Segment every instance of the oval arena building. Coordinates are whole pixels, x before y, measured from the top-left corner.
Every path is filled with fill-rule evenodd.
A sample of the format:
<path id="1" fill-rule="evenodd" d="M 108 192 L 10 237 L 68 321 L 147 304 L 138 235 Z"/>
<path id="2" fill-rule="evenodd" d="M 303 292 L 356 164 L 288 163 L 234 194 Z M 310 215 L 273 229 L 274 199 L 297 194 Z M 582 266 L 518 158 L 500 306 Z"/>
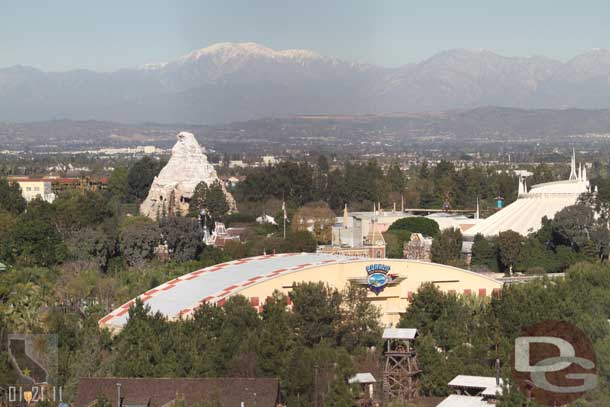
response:
<path id="1" fill-rule="evenodd" d="M 238 294 L 248 298 L 252 306 L 260 310 L 266 299 L 276 290 L 288 295 L 294 283 L 305 282 L 322 282 L 340 290 L 352 283 L 369 288 L 368 299 L 380 308 L 383 325 L 394 326 L 399 321 L 400 313 L 405 311 L 412 296 L 423 283 L 430 282 L 438 286 L 442 291 L 468 295 L 488 296 L 502 288 L 502 282 L 486 276 L 458 268 L 440 264 L 398 259 L 374 259 L 356 258 L 337 255 L 308 253 L 292 253 L 288 254 L 267 255 L 241 259 L 197 270 L 167 282 L 138 296 L 154 312 L 159 312 L 169 319 L 188 318 L 203 302 L 222 306 L 228 297 Z M 109 329 L 114 332 L 120 331 L 127 321 L 129 308 L 135 302 L 135 298 L 110 313 L 99 321 L 100 327 Z"/>

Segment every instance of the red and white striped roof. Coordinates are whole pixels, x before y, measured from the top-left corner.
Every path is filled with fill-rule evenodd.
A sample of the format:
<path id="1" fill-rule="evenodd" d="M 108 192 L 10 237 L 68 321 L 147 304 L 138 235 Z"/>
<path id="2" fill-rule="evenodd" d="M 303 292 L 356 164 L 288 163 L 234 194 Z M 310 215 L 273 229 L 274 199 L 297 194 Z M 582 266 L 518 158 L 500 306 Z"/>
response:
<path id="1" fill-rule="evenodd" d="M 235 294 L 247 287 L 283 275 L 331 263 L 349 262 L 356 259 L 351 257 L 325 254 L 303 253 L 290 253 L 247 258 L 220 264 L 195 271 L 165 283 L 142 294 L 138 298 L 151 308 L 152 312 L 159 312 L 170 319 L 176 318 L 190 314 L 203 303 L 223 303 L 228 296 Z M 100 320 L 98 325 L 114 330 L 121 329 L 127 322 L 129 308 L 135 303 L 133 299 L 115 310 Z"/>

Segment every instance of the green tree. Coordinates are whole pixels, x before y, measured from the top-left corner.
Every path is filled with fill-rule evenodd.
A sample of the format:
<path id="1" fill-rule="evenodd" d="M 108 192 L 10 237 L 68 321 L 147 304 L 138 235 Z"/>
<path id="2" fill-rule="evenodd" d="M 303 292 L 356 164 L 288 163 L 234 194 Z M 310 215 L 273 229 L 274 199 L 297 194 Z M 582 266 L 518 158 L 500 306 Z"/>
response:
<path id="1" fill-rule="evenodd" d="M 196 217 L 196 218 L 200 216 L 202 210 L 206 209 L 206 197 L 208 193 L 209 189 L 206 183 L 202 181 L 196 187 L 189 203 L 189 216 Z"/>
<path id="2" fill-rule="evenodd" d="M 55 211 L 55 221 L 60 231 L 65 235 L 80 229 L 98 226 L 110 218 L 114 215 L 104 196 L 100 192 L 86 191 L 73 191 L 60 194 L 53 204 Z"/>
<path id="3" fill-rule="evenodd" d="M 498 234 L 497 240 L 499 257 L 500 263 L 504 271 L 511 272 L 513 267 L 519 256 L 525 240 L 520 234 L 511 230 L 507 230 Z"/>
<path id="4" fill-rule="evenodd" d="M 9 294 L 5 300 L 6 308 L 4 311 L 4 315 L 7 325 L 11 332 L 30 333 L 36 332 L 42 327 L 41 314 L 41 308 L 45 305 L 41 287 L 31 282 L 19 283 L 13 285 Z"/>
<path id="5" fill-rule="evenodd" d="M 171 259 L 181 262 L 195 259 L 200 255 L 203 250 L 203 232 L 197 220 L 189 217 L 171 217 L 160 221 L 160 228 L 163 240 L 167 243 Z"/>
<path id="6" fill-rule="evenodd" d="M 127 176 L 127 198 L 129 202 L 142 202 L 146 197 L 154 179 L 166 163 L 157 161 L 148 156 L 145 156 L 131 166 L 129 168 Z"/>
<path id="7" fill-rule="evenodd" d="M 391 192 L 402 192 L 405 185 L 405 181 L 404 176 L 400 167 L 395 161 L 389 168 L 387 174 L 387 178 L 390 185 Z"/>
<path id="8" fill-rule="evenodd" d="M 124 167 L 118 167 L 113 170 L 108 179 L 108 190 L 112 196 L 120 202 L 125 202 L 128 196 L 129 192 L 129 185 L 128 180 L 129 170 Z"/>
<path id="9" fill-rule="evenodd" d="M 319 343 L 323 338 L 333 338 L 338 325 L 341 321 L 341 296 L 338 291 L 327 286 L 322 283 L 296 283 L 289 295 L 293 305 L 293 309 L 294 325 L 298 334 L 298 338 L 307 346 L 311 346 Z"/>
<path id="10" fill-rule="evenodd" d="M 225 194 L 221 185 L 219 181 L 215 181 L 212 185 L 209 186 L 209 189 L 205 196 L 204 205 L 209 214 L 213 220 L 222 220 L 227 213 L 228 213 L 230 208 L 226 198 Z"/>
<path id="11" fill-rule="evenodd" d="M 404 258 L 404 243 L 409 241 L 412 233 L 408 230 L 389 230 L 383 233 L 384 240 L 386 241 L 386 256 L 389 258 Z"/>
<path id="12" fill-rule="evenodd" d="M 139 299 L 130 309 L 128 322 L 116 338 L 114 342 L 115 353 L 114 368 L 114 375 L 121 377 L 156 377 L 168 374 L 173 370 L 171 366 L 173 362 L 173 352 L 164 346 L 171 335 L 168 323 L 160 313 L 152 314 L 149 307 L 144 305 Z"/>
<path id="13" fill-rule="evenodd" d="M 116 242 L 99 228 L 84 228 L 75 231 L 70 234 L 66 241 L 67 247 L 67 258 L 71 260 L 84 261 L 92 262 L 98 265 L 100 269 L 105 270 L 109 259 L 114 254 Z"/>
<path id="14" fill-rule="evenodd" d="M 414 216 L 412 217 L 407 217 L 399 219 L 390 225 L 389 229 L 387 229 L 391 231 L 396 230 L 407 230 L 413 233 L 422 233 L 423 235 L 435 238 L 440 235 L 440 231 L 438 223 L 434 220 L 423 217 Z"/>
<path id="15" fill-rule="evenodd" d="M 358 350 L 362 350 L 375 345 L 379 345 L 379 341 L 382 331 L 380 322 L 381 314 L 380 309 L 367 298 L 368 289 L 349 284 L 341 293 L 343 299 L 341 305 L 341 316 L 337 331 L 338 340 L 339 344 L 350 352 Z"/>
<path id="16" fill-rule="evenodd" d="M 594 210 L 589 207 L 584 205 L 573 205 L 563 209 L 556 214 L 552 222 L 553 236 L 555 241 L 559 244 L 564 244 L 570 246 L 576 250 L 584 246 L 587 241 L 591 239 L 591 235 L 595 222 Z"/>
<path id="17" fill-rule="evenodd" d="M 532 178 L 531 183 L 532 185 L 554 181 L 555 178 L 551 169 L 546 163 L 539 163 L 534 169 Z"/>
<path id="18" fill-rule="evenodd" d="M 35 216 L 43 211 L 32 210 L 20 215 L 15 225 L 10 230 L 3 244 L 2 257 L 8 260 L 24 266 L 42 266 L 44 267 L 56 265 L 64 260 L 66 256 L 66 247 L 60 235 L 55 226 L 48 218 Z M 49 207 L 48 203 L 41 203 L 40 207 Z M 35 202 L 33 206 L 39 205 Z"/>
<path id="19" fill-rule="evenodd" d="M 341 374 L 337 374 L 330 383 L 330 387 L 327 397 L 326 395 L 324 406 L 327 407 L 352 407 L 356 406 L 355 400 L 347 381 L 348 379 Z"/>
<path id="20" fill-rule="evenodd" d="M 278 377 L 283 374 L 283 368 L 288 363 L 289 353 L 294 343 L 290 322 L 290 315 L 287 309 L 287 297 L 278 291 L 275 291 L 271 296 L 267 298 L 263 307 L 260 337 L 257 344 L 258 366 L 261 372 L 264 377 Z"/>
<path id="21" fill-rule="evenodd" d="M 256 355 L 256 344 L 258 340 L 257 332 L 260 328 L 261 321 L 256 311 L 245 297 L 238 295 L 229 298 L 224 305 L 224 316 L 220 330 L 220 335 L 217 342 L 218 348 L 218 371 L 222 374 L 228 374 L 239 377 L 253 377 L 256 371 L 256 357 L 250 357 Z"/>
<path id="22" fill-rule="evenodd" d="M 26 209 L 27 203 L 23 197 L 21 191 L 20 187 L 18 183 L 9 183 L 6 178 L 0 178 L 0 209 L 14 214 L 20 214 Z"/>
<path id="23" fill-rule="evenodd" d="M 437 286 L 431 283 L 421 285 L 414 295 L 405 313 L 401 315 L 399 327 L 404 328 L 417 328 L 422 334 L 431 333 L 435 322 L 440 318 L 446 305 L 446 297 Z"/>
<path id="24" fill-rule="evenodd" d="M 487 238 L 480 234 L 477 234 L 474 238 L 472 249 L 472 259 L 471 264 L 474 265 L 484 266 L 491 271 L 498 271 L 498 250 L 496 240 L 492 238 Z"/>
<path id="25" fill-rule="evenodd" d="M 7 211 L 0 210 L 0 242 L 5 241 L 10 231 L 15 225 L 17 221 L 17 216 Z M 0 245 L 1 248 L 1 242 Z"/>
<path id="26" fill-rule="evenodd" d="M 544 246 L 536 237 L 528 237 L 524 242 L 514 263 L 514 270 L 520 272 L 533 273 L 541 269 L 547 272 L 555 272 L 560 270 L 560 265 L 554 251 Z"/>
<path id="27" fill-rule="evenodd" d="M 459 229 L 452 228 L 443 230 L 438 238 L 434 239 L 431 248 L 431 258 L 433 262 L 444 264 L 456 265 L 460 264 L 461 258 L 462 241 L 463 243 L 462 235 Z"/>
<path id="28" fill-rule="evenodd" d="M 161 233 L 157 224 L 149 219 L 144 217 L 134 217 L 126 219 L 120 227 L 119 236 L 119 248 L 120 252 L 127 263 L 132 266 L 141 266 L 144 262 L 153 258 L 154 252 L 160 241 Z"/>
<path id="29" fill-rule="evenodd" d="M 316 239 L 312 234 L 306 231 L 299 231 L 289 234 L 287 237 L 288 245 L 287 250 L 282 252 L 315 252 L 317 247 Z"/>

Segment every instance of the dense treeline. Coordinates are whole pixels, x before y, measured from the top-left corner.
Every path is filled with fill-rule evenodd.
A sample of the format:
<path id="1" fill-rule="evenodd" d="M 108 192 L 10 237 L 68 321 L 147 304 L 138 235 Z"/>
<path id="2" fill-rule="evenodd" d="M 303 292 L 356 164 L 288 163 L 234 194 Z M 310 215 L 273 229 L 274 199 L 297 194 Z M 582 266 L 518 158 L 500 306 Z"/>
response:
<path id="1" fill-rule="evenodd" d="M 514 339 L 525 328 L 543 320 L 565 320 L 582 329 L 593 342 L 597 357 L 600 379 L 597 389 L 586 395 L 584 399 L 571 404 L 575 406 L 606 406 L 610 401 L 610 326 L 607 321 L 610 314 L 610 269 L 608 265 L 581 263 L 570 268 L 565 279 L 542 280 L 505 287 L 500 295 L 488 300 L 442 293 L 434 285 L 425 285 L 415 294 L 411 305 L 401 319 L 400 325 L 406 327 L 418 327 L 421 335 L 417 342 L 419 362 L 423 370 L 423 390 L 426 394 L 443 396 L 448 393 L 447 383 L 458 374 L 495 376 L 496 358 L 501 361 L 502 377 L 510 379 L 510 355 L 513 349 Z M 512 386 L 497 405 L 504 407 L 530 406 Z"/>
<path id="2" fill-rule="evenodd" d="M 482 208 L 493 207 L 494 199 L 499 196 L 510 202 L 516 198 L 517 186 L 517 177 L 511 173 L 491 167 L 476 167 L 457 170 L 451 162 L 441 161 L 433 167 L 426 162 L 404 172 L 396 162 L 385 170 L 374 160 L 363 163 L 345 163 L 340 167 L 330 168 L 325 158 L 322 155 L 316 166 L 306 163 L 284 162 L 275 166 L 251 170 L 247 175 L 246 180 L 238 185 L 236 192 L 237 199 L 244 202 L 263 202 L 271 198 L 284 199 L 297 206 L 301 206 L 308 202 L 322 200 L 328 203 L 333 210 L 341 210 L 346 203 L 354 210 L 371 210 L 374 203 L 380 203 L 386 208 L 391 208 L 394 203 L 399 208 L 403 197 L 406 207 L 440 208 L 447 203 L 454 208 L 474 208 L 478 196 Z M 553 177 L 550 173 L 545 177 Z"/>
<path id="3" fill-rule="evenodd" d="M 474 267 L 485 268 L 492 271 L 501 271 L 506 273 L 521 272 L 532 274 L 559 272 L 580 261 L 598 262 L 607 260 L 610 249 L 610 233 L 607 214 L 602 211 L 595 212 L 591 205 L 582 203 L 565 208 L 556 214 L 553 219 L 544 218 L 542 229 L 525 237 L 511 231 L 501 232 L 498 236 L 486 238 L 480 235 L 476 235 L 472 249 L 472 263 Z M 583 200 L 592 199 L 585 196 Z"/>

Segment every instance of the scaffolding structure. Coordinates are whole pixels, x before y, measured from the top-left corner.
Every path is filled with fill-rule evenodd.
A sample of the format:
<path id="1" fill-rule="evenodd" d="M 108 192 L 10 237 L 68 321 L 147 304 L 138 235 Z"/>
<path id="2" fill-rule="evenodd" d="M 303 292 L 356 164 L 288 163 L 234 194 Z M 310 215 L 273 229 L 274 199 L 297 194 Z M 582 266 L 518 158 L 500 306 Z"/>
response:
<path id="1" fill-rule="evenodd" d="M 420 388 L 420 377 L 421 371 L 418 365 L 416 352 L 414 348 L 413 343 L 417 335 L 417 329 L 389 328 L 384 330 L 383 338 L 386 343 L 385 348 L 385 361 L 383 387 L 384 401 L 388 402 L 396 400 L 403 402 L 419 398 Z"/>

